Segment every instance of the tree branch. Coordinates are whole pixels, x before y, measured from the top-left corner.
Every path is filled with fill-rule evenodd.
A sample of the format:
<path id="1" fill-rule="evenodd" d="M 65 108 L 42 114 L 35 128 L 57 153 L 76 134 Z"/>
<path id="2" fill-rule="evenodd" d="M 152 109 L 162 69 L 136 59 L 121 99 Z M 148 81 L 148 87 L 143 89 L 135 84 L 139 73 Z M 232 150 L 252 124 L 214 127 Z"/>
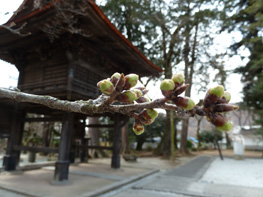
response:
<path id="1" fill-rule="evenodd" d="M 169 100 L 167 98 L 157 99 L 151 102 L 144 103 L 130 104 L 120 105 L 122 104 L 108 104 L 109 96 L 103 95 L 99 96 L 97 99 L 84 101 L 83 100 L 73 101 L 62 100 L 49 96 L 35 95 L 21 92 L 17 90 L 13 90 L 4 88 L 0 88 L 0 97 L 7 98 L 13 100 L 17 102 L 23 102 L 39 104 L 46 106 L 50 108 L 70 112 L 74 112 L 89 115 L 108 112 L 115 112 L 131 116 L 131 113 L 140 110 L 147 108 L 159 108 L 163 109 L 176 111 L 181 117 L 186 117 L 193 116 L 197 113 L 193 109 L 190 113 L 180 108 L 173 104 L 165 103 Z"/>

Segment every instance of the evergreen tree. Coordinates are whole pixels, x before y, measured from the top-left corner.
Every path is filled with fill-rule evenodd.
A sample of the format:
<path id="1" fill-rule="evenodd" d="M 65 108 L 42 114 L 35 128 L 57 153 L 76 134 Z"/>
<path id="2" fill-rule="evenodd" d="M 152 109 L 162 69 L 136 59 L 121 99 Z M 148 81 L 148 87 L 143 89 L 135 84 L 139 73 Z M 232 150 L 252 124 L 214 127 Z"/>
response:
<path id="1" fill-rule="evenodd" d="M 236 13 L 230 17 L 229 17 L 225 26 L 230 31 L 237 29 L 242 33 L 242 39 L 231 47 L 236 54 L 238 51 L 241 47 L 248 49 L 250 53 L 248 62 L 245 66 L 237 68 L 236 71 L 242 74 L 242 80 L 244 84 L 243 92 L 244 96 L 244 101 L 246 105 L 252 107 L 256 110 L 260 112 L 259 115 L 261 121 L 257 120 L 257 124 L 261 124 L 263 127 L 263 117 L 261 112 L 263 109 L 263 55 L 262 57 L 263 51 L 263 0 L 240 0 L 236 1 L 233 1 L 237 3 L 232 5 L 226 4 L 226 7 L 230 9 L 230 11 L 236 10 Z"/>

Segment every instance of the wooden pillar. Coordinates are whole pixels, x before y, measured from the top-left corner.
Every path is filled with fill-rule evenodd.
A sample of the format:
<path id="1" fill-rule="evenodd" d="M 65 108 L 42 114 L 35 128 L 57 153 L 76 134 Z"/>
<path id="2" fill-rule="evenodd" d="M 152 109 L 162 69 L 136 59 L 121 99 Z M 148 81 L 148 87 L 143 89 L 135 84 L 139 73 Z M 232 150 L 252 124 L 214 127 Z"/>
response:
<path id="1" fill-rule="evenodd" d="M 88 148 L 84 147 L 86 148 L 81 148 L 80 161 L 81 162 L 88 162 L 88 156 L 89 158 L 88 152 Z M 88 146 L 89 144 L 89 140 L 91 139 L 87 139 L 83 138 L 81 144 L 81 145 Z"/>
<path id="2" fill-rule="evenodd" d="M 6 155 L 4 156 L 3 165 L 5 170 L 7 171 L 11 171 L 16 170 L 16 166 L 19 164 L 20 156 L 20 151 L 17 151 L 13 150 L 14 145 L 21 145 L 22 141 L 23 134 L 24 128 L 24 121 L 25 115 L 24 111 L 19 111 L 19 104 L 15 104 L 15 107 L 13 115 L 12 124 L 10 135 L 8 139 L 8 142 L 6 151 Z"/>
<path id="3" fill-rule="evenodd" d="M 81 141 L 81 145 L 88 146 L 89 142 L 89 141 L 90 140 L 85 138 L 86 134 L 85 130 L 86 120 L 86 116 L 83 120 L 82 126 L 81 128 L 82 132 Z M 88 149 L 86 148 L 80 148 L 80 162 L 88 162 Z"/>
<path id="4" fill-rule="evenodd" d="M 78 121 L 78 119 L 74 118 L 73 119 L 73 125 L 71 133 L 70 148 L 69 159 L 70 163 L 75 163 L 76 151 L 76 145 L 75 138 L 76 132 Z"/>
<path id="5" fill-rule="evenodd" d="M 69 167 L 70 163 L 69 159 L 70 149 L 71 137 L 71 133 L 73 129 L 73 123 L 74 115 L 71 113 L 66 112 L 63 116 L 62 129 L 60 142 L 59 149 L 58 160 L 55 165 L 55 168 L 54 181 L 60 181 L 58 182 L 67 181 L 68 179 Z"/>
<path id="6" fill-rule="evenodd" d="M 118 114 L 114 121 L 114 127 L 113 146 L 112 155 L 111 168 L 115 168 L 116 169 L 120 168 L 120 147 L 121 133 L 120 122 Z"/>

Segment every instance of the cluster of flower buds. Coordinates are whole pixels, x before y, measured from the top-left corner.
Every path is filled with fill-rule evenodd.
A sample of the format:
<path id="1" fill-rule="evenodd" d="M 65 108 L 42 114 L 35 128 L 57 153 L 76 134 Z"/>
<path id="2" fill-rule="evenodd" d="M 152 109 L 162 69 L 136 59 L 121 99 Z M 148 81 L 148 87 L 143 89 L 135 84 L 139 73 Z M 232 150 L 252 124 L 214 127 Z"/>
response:
<path id="1" fill-rule="evenodd" d="M 213 124 L 218 130 L 226 132 L 231 130 L 232 128 L 232 123 L 225 117 L 220 113 L 223 112 L 227 112 L 232 111 L 238 109 L 238 106 L 228 104 L 231 98 L 231 94 L 229 92 L 225 92 L 223 86 L 219 85 L 215 87 L 208 90 L 205 97 L 203 107 L 203 109 L 206 113 L 207 120 Z"/>
<path id="2" fill-rule="evenodd" d="M 115 101 L 126 104 L 141 103 L 149 102 L 149 99 L 144 95 L 149 91 L 142 87 L 137 87 L 133 88 L 137 84 L 139 77 L 137 74 L 129 74 L 125 76 L 122 74 L 118 73 L 114 73 L 109 79 L 105 79 L 97 83 L 98 88 L 102 91 L 101 92 L 109 96 L 114 96 L 114 101 Z M 153 109 L 144 109 L 139 112 L 137 116 L 135 116 L 135 121 L 133 126 L 133 130 L 136 135 L 141 135 L 144 131 L 144 125 L 148 125 L 152 123 L 158 115 L 157 111 Z"/>
<path id="3" fill-rule="evenodd" d="M 238 106 L 228 104 L 231 98 L 230 93 L 224 91 L 223 86 L 217 86 L 213 88 L 209 89 L 204 99 L 203 107 L 195 107 L 195 103 L 191 98 L 187 97 L 179 96 L 181 94 L 189 87 L 189 84 L 184 84 L 184 78 L 183 74 L 174 74 L 171 79 L 166 79 L 161 82 L 160 88 L 164 96 L 166 101 L 171 101 L 177 106 L 185 110 L 190 110 L 194 113 L 202 116 L 206 116 L 208 121 L 212 123 L 218 130 L 226 132 L 232 130 L 232 123 L 225 117 L 220 113 L 232 111 L 238 109 Z M 118 73 L 114 73 L 111 78 L 100 81 L 97 85 L 101 92 L 109 96 L 110 103 L 116 102 L 125 104 L 142 103 L 149 102 L 149 99 L 144 95 L 149 91 L 142 87 L 135 87 L 138 81 L 139 76 L 135 74 L 130 74 L 126 75 Z M 132 112 L 132 116 L 134 117 L 135 121 L 133 125 L 133 130 L 136 135 L 141 135 L 144 131 L 144 125 L 148 125 L 152 123 L 158 115 L 157 111 L 153 109 L 143 109 L 139 111 Z"/>
<path id="4" fill-rule="evenodd" d="M 194 101 L 191 99 L 192 98 L 179 96 L 181 94 L 189 87 L 189 84 L 184 84 L 184 75 L 180 73 L 181 74 L 176 74 L 172 76 L 172 79 L 166 79 L 161 82 L 160 88 L 161 90 L 163 95 L 168 99 L 172 101 L 179 107 L 185 110 L 192 110 L 195 106 L 195 105 Z"/>
<path id="5" fill-rule="evenodd" d="M 144 125 L 149 125 L 154 122 L 154 121 L 157 117 L 158 116 L 158 112 L 156 110 L 152 109 L 146 109 L 142 110 L 139 114 L 138 118 L 136 118 L 134 123 L 133 126 L 133 130 L 136 135 L 141 135 L 144 131 Z"/>

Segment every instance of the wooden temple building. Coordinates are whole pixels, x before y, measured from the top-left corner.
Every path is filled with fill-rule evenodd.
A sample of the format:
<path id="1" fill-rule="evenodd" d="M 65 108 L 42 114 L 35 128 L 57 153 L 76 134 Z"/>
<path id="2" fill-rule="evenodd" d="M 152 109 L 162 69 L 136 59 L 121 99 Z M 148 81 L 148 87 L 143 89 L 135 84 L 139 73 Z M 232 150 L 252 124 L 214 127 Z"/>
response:
<path id="1" fill-rule="evenodd" d="M 50 95 L 62 99 L 73 100 L 85 100 L 97 97 L 100 93 L 96 86 L 98 81 L 111 76 L 114 72 L 127 73 L 136 73 L 140 76 L 157 76 L 161 69 L 155 66 L 116 29 L 98 7 L 93 0 L 25 0 L 5 26 L 10 28 L 0 27 L 0 59 L 15 65 L 19 72 L 18 88 L 23 92 L 41 95 Z M 8 143 L 4 160 L 4 168 L 8 171 L 15 170 L 19 162 L 20 151 L 26 151 L 52 153 L 58 153 L 58 159 L 55 166 L 54 181 L 67 181 L 70 161 L 74 161 L 74 142 L 77 138 L 82 141 L 83 154 L 85 147 L 85 127 L 93 125 L 86 125 L 86 115 L 53 110 L 40 105 L 27 103 L 15 103 L 0 97 L 0 137 L 8 136 Z M 50 121 L 62 121 L 62 127 L 59 148 L 23 146 L 21 142 L 25 122 L 47 122 Z M 112 149 L 112 168 L 120 168 L 120 130 L 127 120 L 124 116 L 113 114 L 103 114 L 111 117 L 114 121 L 114 141 Z M 26 113 L 41 114 L 36 118 L 27 118 Z"/>

